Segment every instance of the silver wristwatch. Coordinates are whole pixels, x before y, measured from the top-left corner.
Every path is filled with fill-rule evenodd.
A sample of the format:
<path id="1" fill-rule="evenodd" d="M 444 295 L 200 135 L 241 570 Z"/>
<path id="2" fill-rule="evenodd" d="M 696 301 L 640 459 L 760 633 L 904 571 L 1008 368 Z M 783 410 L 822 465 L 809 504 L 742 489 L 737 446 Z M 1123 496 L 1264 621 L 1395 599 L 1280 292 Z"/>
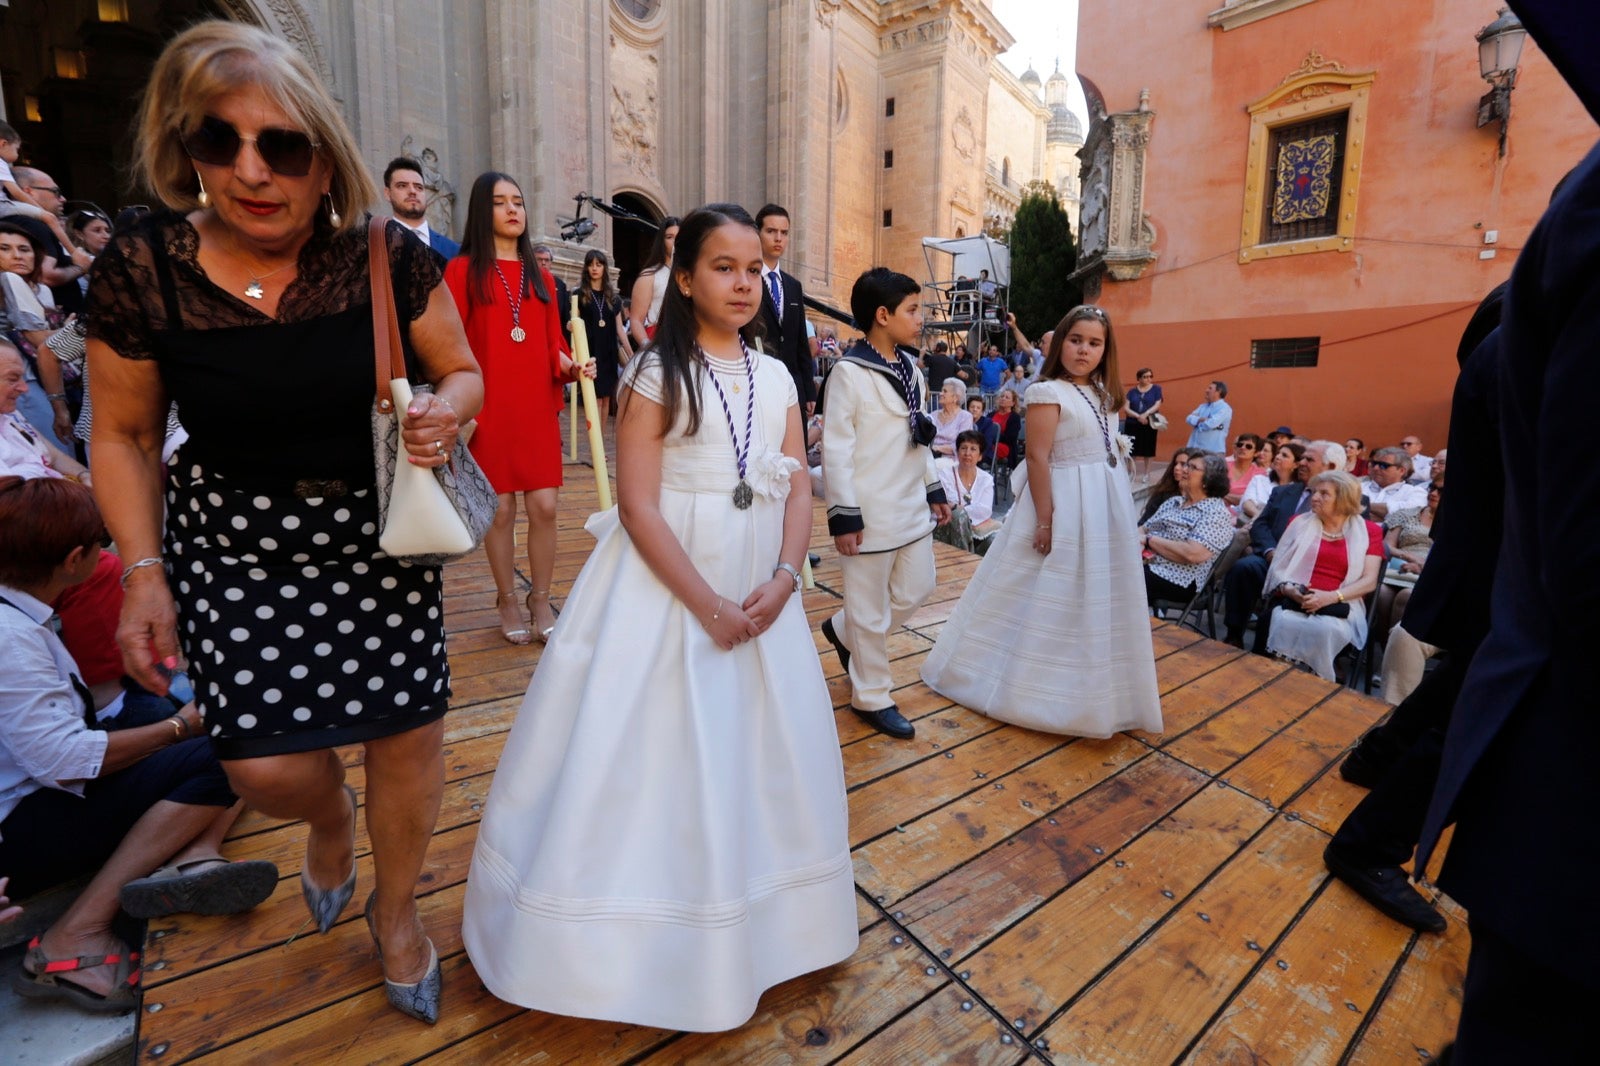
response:
<path id="1" fill-rule="evenodd" d="M 800 592 L 802 588 L 802 579 L 800 571 L 792 565 L 786 562 L 780 562 L 775 568 L 773 572 L 774 576 L 780 571 L 788 573 L 793 579 L 793 591 Z"/>

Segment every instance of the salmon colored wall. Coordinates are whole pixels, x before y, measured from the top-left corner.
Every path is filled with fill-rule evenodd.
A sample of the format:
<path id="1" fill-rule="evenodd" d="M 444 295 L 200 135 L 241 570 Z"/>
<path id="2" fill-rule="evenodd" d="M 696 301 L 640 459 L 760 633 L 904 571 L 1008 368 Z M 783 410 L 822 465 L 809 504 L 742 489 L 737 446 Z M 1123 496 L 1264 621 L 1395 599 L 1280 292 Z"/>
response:
<path id="1" fill-rule="evenodd" d="M 1475 32 L 1496 16 L 1494 0 L 1320 0 L 1227 32 L 1205 27 L 1206 4 L 1175 0 L 1081 0 L 1077 68 L 1102 91 L 1108 111 L 1133 109 L 1145 87 L 1156 115 L 1147 157 L 1145 209 L 1155 229 L 1158 259 L 1137 282 L 1104 281 L 1099 299 L 1119 328 L 1123 368 L 1149 363 L 1161 381 L 1201 375 L 1176 387 L 1184 413 L 1193 408 L 1205 376 L 1227 376 L 1244 423 L 1269 429 L 1282 422 L 1385 441 L 1417 431 L 1430 449 L 1443 444 L 1459 331 L 1478 299 L 1506 276 L 1556 182 L 1595 142 L 1594 122 L 1530 39 L 1523 53 L 1505 160 L 1497 156 L 1498 124 L 1475 128 L 1476 101 L 1488 88 L 1478 75 Z M 1240 264 L 1238 252 L 1250 120 L 1246 108 L 1279 86 L 1312 50 L 1353 73 L 1374 71 L 1353 251 L 1312 253 Z M 1257 371 L 1247 369 L 1251 338 L 1317 334 L 1325 339 L 1318 369 Z M 1362 342 L 1326 347 L 1327 341 L 1380 329 L 1399 330 Z M 1482 244 L 1487 230 L 1498 230 L 1498 244 Z M 1456 307 L 1460 313 L 1421 322 Z"/>

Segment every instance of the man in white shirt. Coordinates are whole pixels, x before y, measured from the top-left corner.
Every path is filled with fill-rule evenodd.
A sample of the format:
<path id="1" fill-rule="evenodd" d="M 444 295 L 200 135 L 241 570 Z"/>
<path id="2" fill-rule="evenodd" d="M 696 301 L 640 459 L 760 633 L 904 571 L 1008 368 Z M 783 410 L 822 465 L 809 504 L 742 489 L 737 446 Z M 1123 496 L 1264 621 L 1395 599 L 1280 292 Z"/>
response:
<path id="1" fill-rule="evenodd" d="M 459 252 L 459 245 L 447 236 L 433 229 L 426 219 L 427 190 L 420 163 L 407 157 L 395 157 L 384 170 L 384 189 L 395 219 L 410 230 L 424 243 L 445 259 L 454 258 Z"/>
<path id="2" fill-rule="evenodd" d="M 48 477 L 72 477 L 87 485 L 91 484 L 88 468 L 58 448 L 17 412 L 17 402 L 29 389 L 22 357 L 10 343 L 0 340 L 0 476 L 13 475 L 25 478 Z"/>
<path id="3" fill-rule="evenodd" d="M 1369 461 L 1369 478 L 1362 483 L 1362 493 L 1368 497 L 1370 515 L 1373 520 L 1381 522 L 1391 513 L 1425 506 L 1427 501 L 1426 491 L 1423 487 L 1406 483 L 1412 471 L 1411 459 L 1402 448 L 1384 448 L 1377 451 Z"/>
<path id="4" fill-rule="evenodd" d="M 1400 445 L 1411 462 L 1411 472 L 1407 480 L 1416 485 L 1425 485 L 1430 481 L 1432 460 L 1429 456 L 1422 454 L 1422 446 L 1420 440 L 1414 433 L 1402 439 Z"/>

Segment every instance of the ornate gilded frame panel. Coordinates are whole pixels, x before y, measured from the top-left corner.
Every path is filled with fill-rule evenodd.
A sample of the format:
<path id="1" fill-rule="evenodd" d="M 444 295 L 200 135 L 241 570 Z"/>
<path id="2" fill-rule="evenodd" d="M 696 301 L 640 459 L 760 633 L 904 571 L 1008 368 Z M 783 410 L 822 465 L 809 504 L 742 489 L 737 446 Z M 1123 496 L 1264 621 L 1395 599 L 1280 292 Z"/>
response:
<path id="1" fill-rule="evenodd" d="M 1244 264 L 1254 260 L 1325 251 L 1347 252 L 1352 249 L 1366 135 L 1370 90 L 1377 72 L 1351 73 L 1314 52 L 1273 91 L 1248 107 L 1250 123 L 1239 261 Z M 1264 208 L 1267 195 L 1268 152 L 1271 130 L 1347 109 L 1348 120 L 1336 233 L 1323 237 L 1268 243 L 1262 243 Z"/>

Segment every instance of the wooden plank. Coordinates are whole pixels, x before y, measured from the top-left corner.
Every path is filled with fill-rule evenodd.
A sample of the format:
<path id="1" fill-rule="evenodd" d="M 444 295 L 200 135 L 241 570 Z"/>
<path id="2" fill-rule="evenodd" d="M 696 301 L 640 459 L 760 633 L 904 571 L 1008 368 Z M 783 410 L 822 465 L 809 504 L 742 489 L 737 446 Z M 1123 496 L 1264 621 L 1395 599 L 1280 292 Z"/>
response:
<path id="1" fill-rule="evenodd" d="M 1115 962 L 1119 956 L 1225 863 L 1273 816 L 1257 801 L 1225 786 L 1206 787 L 1118 854 L 1111 863 L 1104 863 L 960 964 L 970 986 L 1009 1020 L 1020 1020 L 1029 1034 Z"/>
<path id="2" fill-rule="evenodd" d="M 1161 710 L 1163 725 L 1161 745 L 1170 751 L 1174 741 L 1226 708 L 1256 692 L 1289 669 L 1286 665 L 1260 656 L 1244 655 L 1227 662 L 1222 666 L 1162 695 Z"/>
<path id="3" fill-rule="evenodd" d="M 426 1058 L 432 1066 L 481 1066 L 486 1063 L 507 1066 L 550 1066 L 626 1062 L 668 1043 L 677 1035 L 668 1031 L 586 1019 L 577 1019 L 514 1008 L 516 1014 Z M 468 964 L 460 977 L 478 980 Z"/>
<path id="4" fill-rule="evenodd" d="M 144 987 L 148 990 L 231 960 L 244 960 L 243 967 L 249 969 L 253 955 L 301 952 L 306 940 L 328 942 L 333 933 L 323 938 L 310 923 L 296 875 L 283 879 L 271 898 L 246 915 L 218 916 L 185 915 L 151 920 L 146 942 Z M 464 883 L 476 837 L 476 826 L 468 826 L 435 834 L 421 880 L 423 892 L 432 892 Z M 357 860 L 358 893 L 344 913 L 339 928 L 350 926 L 365 938 L 360 909 L 375 880 L 370 854 Z M 460 909 L 444 920 L 459 929 Z"/>
<path id="5" fill-rule="evenodd" d="M 1450 920 L 1450 927 L 1441 935 L 1420 934 L 1362 1040 L 1348 1060 L 1348 1066 L 1392 1066 L 1397 1063 L 1425 1063 L 1436 1060 L 1444 1045 L 1453 1039 L 1460 1014 L 1462 990 L 1470 947 L 1464 912 L 1446 897 L 1441 908 Z"/>
<path id="6" fill-rule="evenodd" d="M 840 965 L 797 978 L 766 992 L 755 1017 L 734 1032 L 688 1034 L 643 1061 L 661 1063 L 693 1062 L 696 1066 L 737 1066 L 744 1063 L 824 1063 L 834 1060 L 949 979 L 913 941 L 891 923 L 882 922 L 865 932 L 858 952 Z"/>
<path id="7" fill-rule="evenodd" d="M 1183 649 L 1200 643 L 1204 638 L 1191 630 L 1168 624 L 1161 624 L 1152 628 L 1152 638 L 1155 654 L 1159 660 Z"/>
<path id="8" fill-rule="evenodd" d="M 975 738 L 1005 728 L 1002 723 L 959 708 L 951 708 L 949 713 L 938 715 L 932 720 L 921 719 L 917 736 L 910 740 L 900 740 L 875 732 L 857 742 L 844 746 L 843 753 L 847 788 L 854 788 L 961 745 Z"/>
<path id="9" fill-rule="evenodd" d="M 925 1066 L 930 1063 L 966 1066 L 1006 1066 L 1026 1061 L 1029 1057 L 1020 1037 L 995 1020 L 972 995 L 954 985 L 948 985 L 838 1062 L 843 1066 Z"/>
<path id="10" fill-rule="evenodd" d="M 1147 753 L 1144 747 L 1125 736 L 1102 742 L 1078 741 L 1070 743 L 964 797 L 862 847 L 854 852 L 856 884 L 886 904 L 893 903 L 1060 807 L 1073 798 L 1116 773 Z"/>
<path id="11" fill-rule="evenodd" d="M 1293 797 L 1343 753 L 1388 707 L 1376 701 L 1342 690 L 1317 708 L 1317 713 L 1306 716 L 1281 732 L 1228 772 L 1226 778 L 1229 784 L 1274 805 L 1281 805 Z"/>
<path id="12" fill-rule="evenodd" d="M 151 1042 L 168 1045 L 161 1059 L 172 1063 L 211 1050 L 223 1042 L 265 1034 L 255 1043 L 276 1048 L 312 1039 L 320 1028 L 323 1041 L 335 1042 L 343 1023 L 306 1021 L 331 1001 L 338 1000 L 330 1010 L 347 1011 L 352 997 L 368 1000 L 382 1019 L 372 1018 L 377 1032 L 403 1031 L 387 1023 L 386 1015 L 394 1015 L 414 1037 L 421 1026 L 396 1014 L 384 1004 L 380 968 L 360 910 L 361 897 L 346 914 L 354 914 L 324 935 L 301 936 L 289 944 L 240 956 L 145 991 L 144 1015 L 160 1014 L 159 1036 Z M 457 885 L 419 899 L 419 914 L 443 960 L 461 954 L 460 917 L 465 885 Z M 447 1016 L 451 1030 L 465 1023 L 463 986 L 447 982 Z M 291 1053 L 280 1061 L 340 1061 L 330 1046 L 304 1059 Z M 370 1056 L 364 1040 L 361 1062 L 387 1060 L 374 1049 Z M 253 1061 L 250 1053 L 232 1049 L 228 1056 L 231 1061 Z M 461 1037 L 487 1023 L 482 1021 L 456 1034 Z M 365 1002 L 358 1012 L 366 1016 Z"/>
<path id="13" fill-rule="evenodd" d="M 1345 781 L 1337 771 L 1337 759 L 1306 790 L 1293 800 L 1288 809 L 1303 820 L 1330 834 L 1334 833 L 1353 809 L 1367 794 L 1368 790 Z"/>
<path id="14" fill-rule="evenodd" d="M 1064 738 L 1017 729 L 1006 729 L 988 733 L 885 777 L 849 792 L 849 824 L 851 847 L 890 831 L 935 806 L 985 786 L 985 779 L 994 779 L 1062 744 Z"/>
<path id="15" fill-rule="evenodd" d="M 1127 958 L 1043 1030 L 1054 1057 L 1106 1065 L 1171 1062 L 1193 1040 L 1260 959 L 1259 949 L 1274 942 L 1324 877 L 1319 857 L 1325 838 L 1307 825 L 1278 817 L 1238 856 L 1135 948 Z"/>
<path id="16" fill-rule="evenodd" d="M 1225 644 L 1201 640 L 1196 643 L 1157 659 L 1158 688 L 1163 696 L 1178 689 L 1246 653 Z"/>
<path id="17" fill-rule="evenodd" d="M 150 1064 L 177 1062 L 185 1055 L 219 1063 L 360 1063 L 364 1066 L 383 1066 L 414 1061 L 501 1020 L 521 1009 L 488 996 L 466 995 L 466 988 L 478 984 L 464 953 L 440 961 L 445 987 L 440 1022 L 431 1027 L 402 1015 L 389 1006 L 380 984 L 340 990 L 355 993 L 318 1005 L 314 1009 L 220 1047 L 198 1047 L 176 1038 L 158 1055 L 155 1050 L 168 1040 L 154 1041 L 149 1024 L 143 1027 L 140 1062 Z M 223 1003 L 216 1008 L 254 1023 L 255 1004 Z M 282 985 L 322 981 L 325 974 L 285 972 Z M 361 964 L 376 974 L 379 966 L 369 950 L 361 954 Z"/>
<path id="18" fill-rule="evenodd" d="M 1187 734 L 1175 738 L 1163 748 L 1170 754 L 1208 773 L 1221 773 L 1302 716 L 1317 704 L 1339 690 L 1332 684 L 1303 671 L 1289 670 L 1257 693 L 1218 714 Z"/>
<path id="19" fill-rule="evenodd" d="M 1270 953 L 1185 1061 L 1193 1063 L 1262 1062 L 1338 1063 L 1362 1022 L 1369 1016 L 1393 967 L 1412 938 L 1412 931 L 1377 912 L 1343 883 L 1332 879 L 1277 948 Z"/>
<path id="20" fill-rule="evenodd" d="M 904 922 L 929 948 L 959 959 L 1112 856 L 1128 842 L 1205 785 L 1207 781 L 1191 769 L 1161 755 L 1151 754 L 998 846 L 911 896 L 898 908 Z"/>

